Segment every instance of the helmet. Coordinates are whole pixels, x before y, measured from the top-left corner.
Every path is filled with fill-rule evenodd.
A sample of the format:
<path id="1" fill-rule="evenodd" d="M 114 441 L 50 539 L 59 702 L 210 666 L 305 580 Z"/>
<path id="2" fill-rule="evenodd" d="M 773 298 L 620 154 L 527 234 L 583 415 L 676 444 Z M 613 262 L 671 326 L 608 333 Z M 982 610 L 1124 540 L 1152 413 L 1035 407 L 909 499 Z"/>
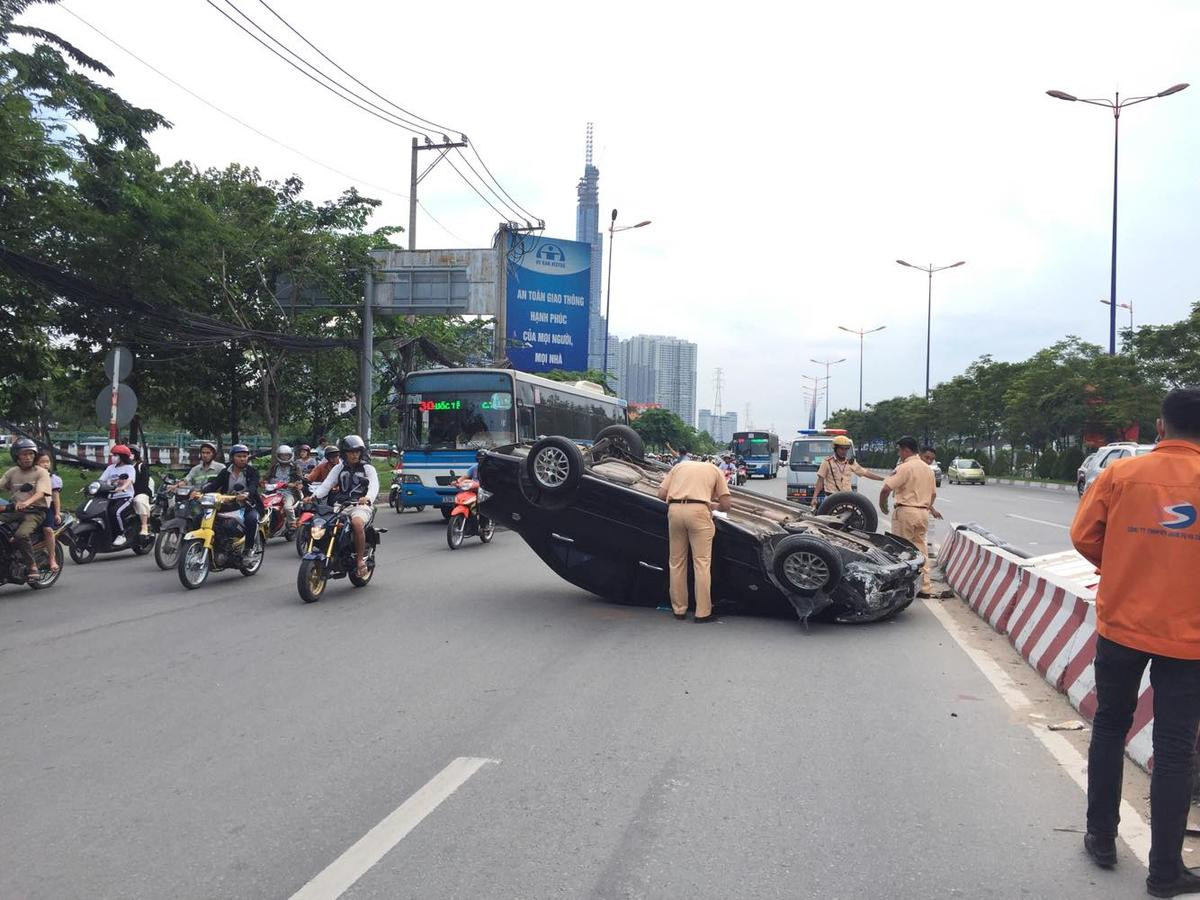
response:
<path id="1" fill-rule="evenodd" d="M 32 451 L 36 454 L 38 449 L 36 442 L 28 438 L 20 438 L 11 446 L 10 453 L 15 463 L 21 453 L 27 451 Z"/>
<path id="2" fill-rule="evenodd" d="M 115 444 L 111 451 L 112 455 L 122 456 L 127 459 L 131 457 L 132 453 L 129 447 L 123 444 Z"/>
<path id="3" fill-rule="evenodd" d="M 324 447 L 324 458 L 327 460 L 331 460 L 337 457 L 340 452 L 337 446 L 331 444 Z"/>
<path id="4" fill-rule="evenodd" d="M 250 448 L 246 445 L 242 443 L 236 443 L 230 447 L 229 452 L 231 457 L 236 454 L 241 453 L 250 454 Z"/>
<path id="5" fill-rule="evenodd" d="M 291 447 L 285 444 L 281 444 L 276 451 L 276 456 L 282 460 L 286 456 L 289 460 L 294 455 Z"/>
<path id="6" fill-rule="evenodd" d="M 833 438 L 832 443 L 833 447 L 852 447 L 853 443 L 850 438 L 843 435 L 838 435 Z"/>
<path id="7" fill-rule="evenodd" d="M 206 441 L 202 441 L 199 447 L 200 451 L 206 447 L 210 449 L 215 455 L 217 451 L 217 447 L 213 443 Z"/>
<path id="8" fill-rule="evenodd" d="M 366 446 L 362 438 L 357 435 L 352 434 L 344 437 L 339 441 L 339 447 L 342 452 L 355 450 L 364 451 Z"/>
<path id="9" fill-rule="evenodd" d="M 141 453 L 139 449 L 135 446 L 130 449 L 130 456 L 136 459 L 141 459 Z"/>

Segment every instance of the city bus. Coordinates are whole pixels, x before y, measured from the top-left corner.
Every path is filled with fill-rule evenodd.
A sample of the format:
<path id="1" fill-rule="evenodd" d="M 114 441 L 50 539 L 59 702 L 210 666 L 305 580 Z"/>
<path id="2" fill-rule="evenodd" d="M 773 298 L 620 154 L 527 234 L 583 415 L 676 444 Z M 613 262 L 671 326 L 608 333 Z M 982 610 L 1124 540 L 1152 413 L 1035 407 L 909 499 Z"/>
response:
<path id="1" fill-rule="evenodd" d="M 626 401 L 606 395 L 600 386 L 589 382 L 564 383 L 509 369 L 465 368 L 424 370 L 407 374 L 401 385 L 398 445 L 401 457 L 393 477 L 400 481 L 404 508 L 437 506 L 447 515 L 456 490 L 451 484 L 475 463 L 476 452 L 555 434 L 589 444 L 600 430 L 612 424 L 629 424 Z"/>
<path id="2" fill-rule="evenodd" d="M 840 435 L 848 436 L 845 429 L 826 429 L 822 430 L 805 429 L 798 431 L 798 437 L 793 440 L 788 459 L 787 486 L 786 496 L 789 501 L 810 504 L 812 500 L 812 492 L 815 486 L 817 470 L 825 459 L 833 454 L 833 438 Z M 852 476 L 852 489 L 857 491 L 858 477 Z M 855 448 L 851 447 L 849 458 L 853 458 Z"/>
<path id="3" fill-rule="evenodd" d="M 742 457 L 746 463 L 748 479 L 757 475 L 765 478 L 776 478 L 778 474 L 779 454 L 779 436 L 773 433 L 760 431 L 734 432 L 731 444 L 731 450 Z"/>

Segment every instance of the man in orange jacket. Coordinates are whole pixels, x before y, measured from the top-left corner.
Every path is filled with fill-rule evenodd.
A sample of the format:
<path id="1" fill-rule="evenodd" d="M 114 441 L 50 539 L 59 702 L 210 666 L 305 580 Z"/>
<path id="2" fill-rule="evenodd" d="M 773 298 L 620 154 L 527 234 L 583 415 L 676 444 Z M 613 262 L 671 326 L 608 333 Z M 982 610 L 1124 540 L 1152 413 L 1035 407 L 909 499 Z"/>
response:
<path id="1" fill-rule="evenodd" d="M 1103 868 L 1114 866 L 1125 741 L 1133 719 L 1144 670 L 1149 663 L 1154 696 L 1154 765 L 1151 790 L 1151 847 L 1146 891 L 1157 898 L 1200 892 L 1200 870 L 1188 869 L 1181 860 L 1192 790 L 1192 763 L 1200 716 L 1200 388 L 1172 390 L 1164 400 L 1158 426 L 1160 441 L 1151 454 L 1116 462 L 1104 470 L 1084 496 L 1070 532 L 1075 548 L 1101 571 L 1096 600 L 1097 642 L 1095 669 L 1097 705 L 1088 761 L 1087 853 Z"/>

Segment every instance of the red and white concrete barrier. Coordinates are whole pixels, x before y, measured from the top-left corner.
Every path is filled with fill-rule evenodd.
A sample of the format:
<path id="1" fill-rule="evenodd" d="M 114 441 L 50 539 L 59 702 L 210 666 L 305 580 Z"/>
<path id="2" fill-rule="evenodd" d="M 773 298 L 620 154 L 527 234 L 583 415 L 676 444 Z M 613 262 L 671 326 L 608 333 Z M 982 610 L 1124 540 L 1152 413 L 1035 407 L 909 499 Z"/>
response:
<path id="1" fill-rule="evenodd" d="M 954 529 L 940 549 L 938 562 L 952 588 L 999 633 L 1007 636 L 1014 648 L 1090 722 L 1096 709 L 1094 665 L 1097 639 L 1094 604 L 1097 577 L 1094 567 L 1073 551 L 1024 560 L 1000 548 L 975 532 Z M 1145 769 L 1153 766 L 1151 742 L 1153 703 L 1148 670 L 1142 681 L 1134 722 L 1127 739 L 1127 754 Z"/>

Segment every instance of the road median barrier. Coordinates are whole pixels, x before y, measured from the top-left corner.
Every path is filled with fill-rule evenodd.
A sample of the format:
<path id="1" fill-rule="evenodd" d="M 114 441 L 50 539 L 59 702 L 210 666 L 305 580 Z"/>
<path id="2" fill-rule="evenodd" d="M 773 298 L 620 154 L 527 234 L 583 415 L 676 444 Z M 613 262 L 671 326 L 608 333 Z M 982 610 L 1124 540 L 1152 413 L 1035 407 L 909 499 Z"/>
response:
<path id="1" fill-rule="evenodd" d="M 1026 662 L 1060 693 L 1090 722 L 1096 710 L 1094 665 L 1097 640 L 1094 601 L 1099 578 L 1094 567 L 1073 550 L 1030 558 L 1017 553 L 990 534 L 973 526 L 955 525 L 939 549 L 938 563 L 952 589 L 998 633 L 1005 636 Z M 1153 700 L 1148 668 L 1141 685 L 1133 725 L 1126 739 L 1127 753 L 1138 765 L 1149 771 L 1153 764 L 1151 743 Z"/>

